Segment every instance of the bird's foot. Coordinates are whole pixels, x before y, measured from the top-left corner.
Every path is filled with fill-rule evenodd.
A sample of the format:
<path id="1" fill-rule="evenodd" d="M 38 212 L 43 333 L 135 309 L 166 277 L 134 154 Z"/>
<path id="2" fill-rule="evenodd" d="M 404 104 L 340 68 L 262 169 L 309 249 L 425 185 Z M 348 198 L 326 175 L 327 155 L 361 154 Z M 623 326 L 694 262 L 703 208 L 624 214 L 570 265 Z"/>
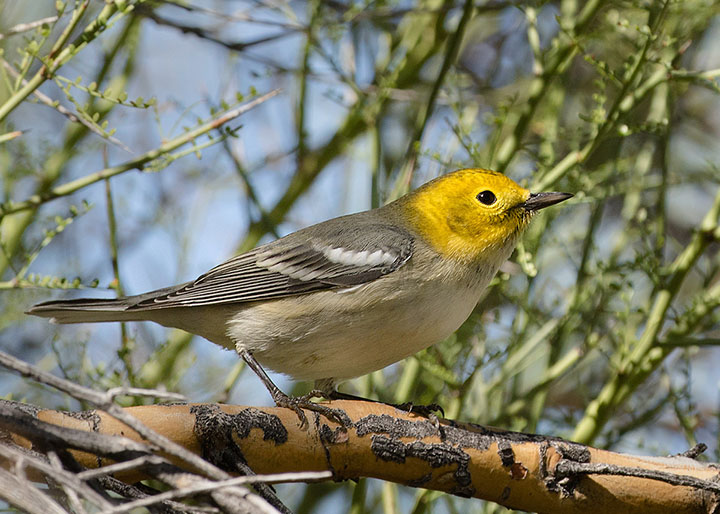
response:
<path id="1" fill-rule="evenodd" d="M 443 418 L 445 416 L 444 409 L 439 404 L 433 403 L 425 405 L 416 405 L 411 402 L 407 402 L 400 404 L 392 404 L 395 408 L 427 418 L 429 422 L 433 425 L 443 439 L 445 438 L 444 433 L 438 417 L 435 413 L 440 412 Z"/>
<path id="2" fill-rule="evenodd" d="M 327 398 L 326 394 L 318 390 L 313 390 L 303 396 L 293 397 L 289 396 L 278 389 L 273 393 L 273 399 L 277 406 L 292 409 L 298 416 L 301 423 L 301 429 L 308 425 L 308 422 L 304 410 L 309 410 L 317 413 L 325 417 L 329 420 L 338 423 L 341 427 L 348 428 L 353 425 L 352 421 L 348 415 L 341 409 L 331 408 L 317 403 L 311 402 L 312 398 Z"/>
<path id="3" fill-rule="evenodd" d="M 238 354 L 257 375 L 263 383 L 278 407 L 288 408 L 294 411 L 298 416 L 300 420 L 302 429 L 308 425 L 308 421 L 303 409 L 312 411 L 324 416 L 329 420 L 336 422 L 344 428 L 348 428 L 353 425 L 352 421 L 346 413 L 339 409 L 335 409 L 312 402 L 311 399 L 316 397 L 327 398 L 327 394 L 320 390 L 314 390 L 307 394 L 299 397 L 292 397 L 287 395 L 275 385 L 262 367 L 250 352 L 242 348 L 238 348 Z"/>
<path id="4" fill-rule="evenodd" d="M 395 407 L 395 408 L 419 415 L 425 417 L 437 419 L 436 412 L 439 412 L 443 417 L 445 416 L 444 409 L 439 404 L 433 403 L 425 405 L 417 405 L 412 402 L 406 402 L 399 404 L 390 404 Z"/>

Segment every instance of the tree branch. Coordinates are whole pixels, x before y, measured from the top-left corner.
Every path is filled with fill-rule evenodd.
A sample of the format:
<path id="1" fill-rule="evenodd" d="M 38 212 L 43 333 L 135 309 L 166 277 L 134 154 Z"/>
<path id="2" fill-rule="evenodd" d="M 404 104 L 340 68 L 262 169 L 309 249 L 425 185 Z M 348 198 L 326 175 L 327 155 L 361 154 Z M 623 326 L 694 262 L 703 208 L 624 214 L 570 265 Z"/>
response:
<path id="1" fill-rule="evenodd" d="M 257 474 L 329 471 L 326 477 L 336 481 L 372 477 L 411 486 L 442 491 L 461 496 L 483 498 L 516 509 L 560 513 L 589 512 L 672 512 L 712 512 L 719 493 L 717 466 L 698 462 L 685 456 L 659 457 L 637 457 L 598 449 L 552 437 L 512 432 L 466 423 L 443 420 L 437 425 L 425 418 L 378 403 L 355 401 L 334 401 L 327 405 L 345 411 L 354 423 L 346 430 L 308 410 L 307 415 L 312 421 L 308 430 L 301 429 L 296 415 L 288 409 L 205 404 L 139 406 L 123 409 L 141 423 L 216 465 L 232 472 L 236 462 L 244 462 Z M 94 431 L 97 437 L 119 436 L 139 442 L 143 440 L 133 429 L 102 411 L 75 413 L 33 409 L 38 423 L 56 425 L 69 432 Z M 18 428 L 3 417 L 0 425 L 17 445 L 27 449 L 35 447 Z M 139 462 L 136 469 L 109 468 L 123 481 L 136 481 L 147 476 L 146 462 Z M 73 451 L 73 455 L 82 466 L 92 468 L 103 462 L 93 453 Z M 193 484 L 185 493 L 205 491 L 218 486 Z M 5 401 L 6 409 L 27 410 L 24 405 Z M 169 456 L 167 465 L 183 466 L 182 460 Z M 158 497 L 158 501 L 183 496 L 183 492 Z M 322 475 L 308 475 L 302 479 L 316 479 Z"/>

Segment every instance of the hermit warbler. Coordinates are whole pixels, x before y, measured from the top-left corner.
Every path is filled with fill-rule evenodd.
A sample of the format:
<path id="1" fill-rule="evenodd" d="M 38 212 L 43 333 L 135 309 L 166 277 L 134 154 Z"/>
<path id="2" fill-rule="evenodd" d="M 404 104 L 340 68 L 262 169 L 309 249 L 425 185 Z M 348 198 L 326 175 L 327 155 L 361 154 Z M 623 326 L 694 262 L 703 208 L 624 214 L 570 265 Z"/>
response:
<path id="1" fill-rule="evenodd" d="M 441 176 L 393 202 L 376 209 L 331 219 L 298 231 L 228 260 L 191 282 L 130 297 L 114 299 L 80 299 L 44 302 L 29 309 L 29 314 L 50 318 L 57 323 L 128 321 L 151 321 L 197 334 L 228 349 L 235 349 L 266 384 L 277 404 L 298 410 L 298 403 L 281 392 L 265 374 L 262 365 L 300 380 L 314 380 L 317 389 L 331 397 L 337 382 L 381 369 L 446 338 L 466 320 L 499 267 L 510 255 L 520 235 L 538 210 L 570 198 L 572 194 L 555 192 L 533 194 L 500 173 L 482 169 L 464 169 Z M 305 401 L 301 406 L 324 412 L 323 407 Z"/>

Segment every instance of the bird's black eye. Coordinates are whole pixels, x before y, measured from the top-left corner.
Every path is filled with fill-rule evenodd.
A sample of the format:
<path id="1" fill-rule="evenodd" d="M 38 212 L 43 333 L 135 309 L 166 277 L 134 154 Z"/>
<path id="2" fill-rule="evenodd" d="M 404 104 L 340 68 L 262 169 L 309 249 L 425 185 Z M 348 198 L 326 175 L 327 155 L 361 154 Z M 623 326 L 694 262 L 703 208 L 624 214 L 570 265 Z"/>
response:
<path id="1" fill-rule="evenodd" d="M 494 193 L 488 190 L 486 190 L 479 193 L 476 198 L 481 203 L 485 205 L 491 205 L 495 203 L 497 199 Z"/>

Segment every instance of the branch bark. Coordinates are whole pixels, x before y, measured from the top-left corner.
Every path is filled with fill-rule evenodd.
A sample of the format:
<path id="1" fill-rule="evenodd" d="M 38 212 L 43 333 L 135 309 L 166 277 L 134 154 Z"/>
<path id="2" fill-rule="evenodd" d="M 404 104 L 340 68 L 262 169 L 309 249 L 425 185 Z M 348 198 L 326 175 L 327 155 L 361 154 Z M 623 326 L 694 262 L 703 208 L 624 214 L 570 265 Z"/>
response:
<path id="1" fill-rule="evenodd" d="M 686 456 L 639 457 L 602 450 L 552 437 L 520 433 L 447 420 L 438 422 L 379 403 L 356 401 L 333 401 L 327 405 L 344 411 L 354 423 L 347 430 L 310 411 L 306 412 L 311 426 L 302 430 L 297 416 L 288 409 L 206 404 L 135 406 L 123 409 L 151 429 L 227 471 L 238 473 L 245 465 L 259 474 L 330 470 L 335 481 L 367 477 L 493 501 L 511 508 L 540 512 L 569 513 L 615 512 L 673 513 L 720 512 L 717 464 L 700 463 Z M 35 409 L 13 402 L 4 402 L 4 409 L 34 416 L 39 424 L 59 426 L 77 435 L 77 430 L 146 443 L 133 429 L 100 410 L 77 413 Z M 39 446 L 4 416 L 0 420 L 7 441 L 29 450 Z M 73 450 L 73 456 L 82 467 L 92 468 L 114 464 L 107 456 Z M 148 477 L 146 468 L 120 470 L 113 476 L 129 483 Z M 184 463 L 168 455 L 171 465 L 181 467 Z M 79 447 L 75 437 L 71 447 Z"/>

